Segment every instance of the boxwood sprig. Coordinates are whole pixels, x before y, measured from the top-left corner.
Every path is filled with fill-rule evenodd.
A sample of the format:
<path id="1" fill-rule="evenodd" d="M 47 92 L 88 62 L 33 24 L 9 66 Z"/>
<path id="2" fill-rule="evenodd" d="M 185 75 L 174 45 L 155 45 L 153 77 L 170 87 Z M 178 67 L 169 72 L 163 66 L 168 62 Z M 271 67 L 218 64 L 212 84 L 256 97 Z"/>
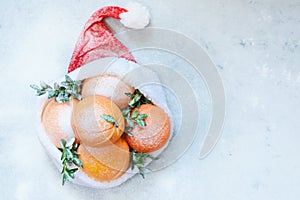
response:
<path id="1" fill-rule="evenodd" d="M 129 107 L 132 111 L 134 108 L 138 108 L 143 104 L 153 104 L 151 100 L 142 94 L 139 89 L 135 89 L 134 93 L 126 93 L 124 94 L 131 98 L 130 99 L 130 100 L 128 104 Z"/>
<path id="2" fill-rule="evenodd" d="M 45 81 L 40 81 L 40 86 L 33 84 L 29 86 L 36 91 L 36 95 L 39 96 L 43 95 L 47 93 L 48 97 L 48 99 L 55 98 L 55 99 L 58 103 L 69 102 L 71 97 L 78 100 L 82 100 L 82 97 L 80 93 L 81 87 L 80 89 L 81 83 L 81 81 L 72 80 L 68 75 L 65 75 L 65 81 L 61 82 L 60 85 L 58 83 L 54 83 L 53 87 L 52 87 L 44 82 Z"/>
<path id="3" fill-rule="evenodd" d="M 145 120 L 147 117 L 147 115 L 145 114 L 139 114 L 139 110 L 135 110 L 134 113 L 133 111 L 130 117 L 131 120 L 136 123 L 139 127 L 144 128 L 146 124 Z"/>
<path id="4" fill-rule="evenodd" d="M 136 123 L 139 127 L 144 128 L 146 124 L 145 120 L 147 117 L 147 115 L 145 114 L 139 114 L 139 110 L 136 110 L 132 112 L 131 111 L 130 109 L 126 109 L 122 110 L 122 113 L 126 122 L 127 126 L 125 126 L 125 131 L 124 129 L 125 134 L 130 135 L 128 136 L 134 137 L 134 135 L 130 132 L 134 127 Z"/>
<path id="5" fill-rule="evenodd" d="M 152 101 L 142 94 L 139 89 L 134 89 L 136 90 L 132 93 L 126 93 L 124 94 L 131 98 L 130 99 L 128 104 L 128 108 L 122 110 L 123 115 L 125 119 L 127 125 L 124 130 L 125 134 L 130 135 L 128 136 L 134 137 L 134 135 L 130 132 L 134 127 L 136 123 L 139 127 L 145 128 L 144 127 L 146 124 L 145 120 L 147 117 L 147 115 L 145 114 L 139 114 L 139 112 L 138 110 L 134 111 L 131 115 L 132 110 L 136 108 L 139 109 L 142 104 L 153 104 Z"/>
<path id="6" fill-rule="evenodd" d="M 83 168 L 83 165 L 81 161 L 79 160 L 77 150 L 79 146 L 79 144 L 75 142 L 75 138 L 71 138 L 67 143 L 64 139 L 61 139 L 61 149 L 60 149 L 62 153 L 61 158 L 62 165 L 63 167 L 61 172 L 62 176 L 62 185 L 64 185 L 66 181 L 70 178 L 74 179 L 75 177 L 75 172 L 78 171 L 78 168 L 70 168 L 73 164 L 79 167 Z"/>
<path id="7" fill-rule="evenodd" d="M 147 153 L 139 152 L 134 151 L 136 150 L 131 150 L 130 155 L 131 170 L 133 170 L 136 166 L 139 171 L 139 174 L 143 177 L 141 178 L 145 178 L 145 171 L 147 170 L 151 171 L 152 170 L 146 167 L 145 168 L 145 163 L 147 159 L 157 160 L 158 158 L 151 155 Z"/>

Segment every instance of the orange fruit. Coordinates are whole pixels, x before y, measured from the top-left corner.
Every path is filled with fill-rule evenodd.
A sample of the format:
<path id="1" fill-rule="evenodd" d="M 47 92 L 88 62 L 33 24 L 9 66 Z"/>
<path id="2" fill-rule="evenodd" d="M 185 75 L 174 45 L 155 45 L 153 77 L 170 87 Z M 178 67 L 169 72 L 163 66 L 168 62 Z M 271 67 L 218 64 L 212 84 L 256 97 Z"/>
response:
<path id="1" fill-rule="evenodd" d="M 129 97 L 124 94 L 127 93 L 132 93 L 134 92 L 134 88 L 123 81 L 117 76 L 108 74 L 104 75 L 103 75 L 90 78 L 84 80 L 82 90 L 82 97 L 84 98 L 88 96 L 95 95 L 100 95 L 106 97 L 110 99 L 118 106 L 122 109 L 126 107 L 127 107 L 129 101 Z"/>
<path id="2" fill-rule="evenodd" d="M 118 178 L 124 174 L 127 170 L 129 166 L 130 162 L 130 154 L 129 147 L 126 141 L 121 137 L 115 144 L 111 144 L 100 147 L 94 147 L 94 148 L 86 146 L 80 145 L 78 149 L 79 157 L 83 165 L 82 169 L 87 175 L 89 177 L 97 181 L 104 182 L 109 182 Z"/>
<path id="3" fill-rule="evenodd" d="M 71 119 L 72 127 L 75 134 L 80 140 L 84 144 L 91 147 L 100 146 L 109 143 L 113 143 L 118 140 L 121 136 L 123 132 L 124 128 L 124 119 L 121 111 L 116 104 L 115 104 L 109 99 L 105 97 L 96 95 L 97 96 L 89 96 L 78 102 L 74 107 Z M 102 115 L 108 115 L 114 118 L 116 122 L 116 124 L 107 121 L 103 119 Z"/>
<path id="4" fill-rule="evenodd" d="M 61 139 L 69 140 L 72 137 L 74 137 L 74 135 L 71 124 L 71 117 L 73 106 L 77 104 L 78 100 L 71 99 L 70 102 L 60 103 L 56 102 L 53 98 L 46 103 L 44 108 L 42 114 L 41 118 L 42 124 L 47 135 L 51 141 L 56 147 L 61 148 L 60 143 Z"/>
<path id="5" fill-rule="evenodd" d="M 133 137 L 126 135 L 125 137 L 129 145 L 135 150 L 139 152 L 152 152 L 157 150 L 161 148 L 168 140 L 170 136 L 170 121 L 168 116 L 163 109 L 157 106 L 150 104 L 142 104 L 139 109 L 139 114 L 145 114 L 148 116 L 145 120 L 146 124 L 144 128 L 140 127 L 136 124 L 135 124 L 134 128 L 130 131 L 133 135 Z M 137 108 L 132 111 L 133 113 Z"/>

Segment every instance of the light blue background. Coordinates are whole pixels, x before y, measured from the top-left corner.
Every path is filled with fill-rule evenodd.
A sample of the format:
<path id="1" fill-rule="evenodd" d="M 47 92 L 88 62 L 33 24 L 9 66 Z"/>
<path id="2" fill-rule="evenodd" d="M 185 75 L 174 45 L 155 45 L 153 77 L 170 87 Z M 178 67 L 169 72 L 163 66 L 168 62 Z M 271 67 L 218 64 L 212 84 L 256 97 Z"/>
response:
<path id="1" fill-rule="evenodd" d="M 61 188 L 61 179 L 55 168 L 51 166 L 37 138 L 35 114 L 35 98 L 28 85 L 41 79 L 47 81 L 64 75 L 76 40 L 86 21 L 92 12 L 105 5 L 124 5 L 124 1 L 70 1 L 40 1 L 17 0 L 0 2 L 0 82 L 1 86 L 0 113 L 0 186 L 1 199 L 89 199 L 207 199 L 211 200 L 224 199 L 287 199 L 300 199 L 300 145 L 299 124 L 300 110 L 300 2 L 296 0 L 207 0 L 139 1 L 151 11 L 151 26 L 166 28 L 178 31 L 196 40 L 207 52 L 217 67 L 224 82 L 227 98 L 227 117 L 222 138 L 210 156 L 203 160 L 198 160 L 200 140 L 199 136 L 185 155 L 173 165 L 163 170 L 150 174 L 143 180 L 137 176 L 119 187 L 107 190 L 93 190 L 68 184 Z"/>

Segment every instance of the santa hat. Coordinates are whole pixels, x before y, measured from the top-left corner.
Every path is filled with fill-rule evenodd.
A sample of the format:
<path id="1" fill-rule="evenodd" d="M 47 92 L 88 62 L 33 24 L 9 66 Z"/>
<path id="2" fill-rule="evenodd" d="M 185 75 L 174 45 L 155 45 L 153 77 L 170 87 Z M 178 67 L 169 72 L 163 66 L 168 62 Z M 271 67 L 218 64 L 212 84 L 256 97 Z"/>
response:
<path id="1" fill-rule="evenodd" d="M 127 48 L 115 37 L 111 31 L 107 26 L 103 20 L 107 17 L 111 17 L 116 19 L 120 19 L 121 23 L 125 26 L 129 28 L 141 29 L 148 25 L 149 21 L 149 14 L 148 10 L 144 7 L 137 3 L 130 3 L 126 8 L 122 8 L 117 6 L 108 6 L 100 9 L 93 14 L 86 23 L 82 32 L 80 35 L 75 47 L 68 70 L 68 73 L 90 62 L 100 58 L 109 57 L 115 57 L 124 58 L 131 61 L 136 62 L 134 58 Z"/>

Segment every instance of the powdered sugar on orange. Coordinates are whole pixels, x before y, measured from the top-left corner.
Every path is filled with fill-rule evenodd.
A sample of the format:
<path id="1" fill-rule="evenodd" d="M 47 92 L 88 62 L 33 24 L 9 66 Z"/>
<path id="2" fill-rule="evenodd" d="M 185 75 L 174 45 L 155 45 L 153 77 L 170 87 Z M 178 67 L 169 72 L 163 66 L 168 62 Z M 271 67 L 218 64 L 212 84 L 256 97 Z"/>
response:
<path id="1" fill-rule="evenodd" d="M 130 146 L 135 150 L 139 152 L 152 152 L 158 150 L 167 143 L 170 136 L 170 121 L 168 115 L 164 111 L 164 110 L 157 106 L 149 104 L 144 104 L 138 109 L 140 114 L 147 114 L 146 122 L 146 126 L 143 128 L 136 125 L 130 132 L 135 136 L 131 137 L 126 134 L 126 139 Z M 137 110 L 136 108 L 133 112 Z"/>

